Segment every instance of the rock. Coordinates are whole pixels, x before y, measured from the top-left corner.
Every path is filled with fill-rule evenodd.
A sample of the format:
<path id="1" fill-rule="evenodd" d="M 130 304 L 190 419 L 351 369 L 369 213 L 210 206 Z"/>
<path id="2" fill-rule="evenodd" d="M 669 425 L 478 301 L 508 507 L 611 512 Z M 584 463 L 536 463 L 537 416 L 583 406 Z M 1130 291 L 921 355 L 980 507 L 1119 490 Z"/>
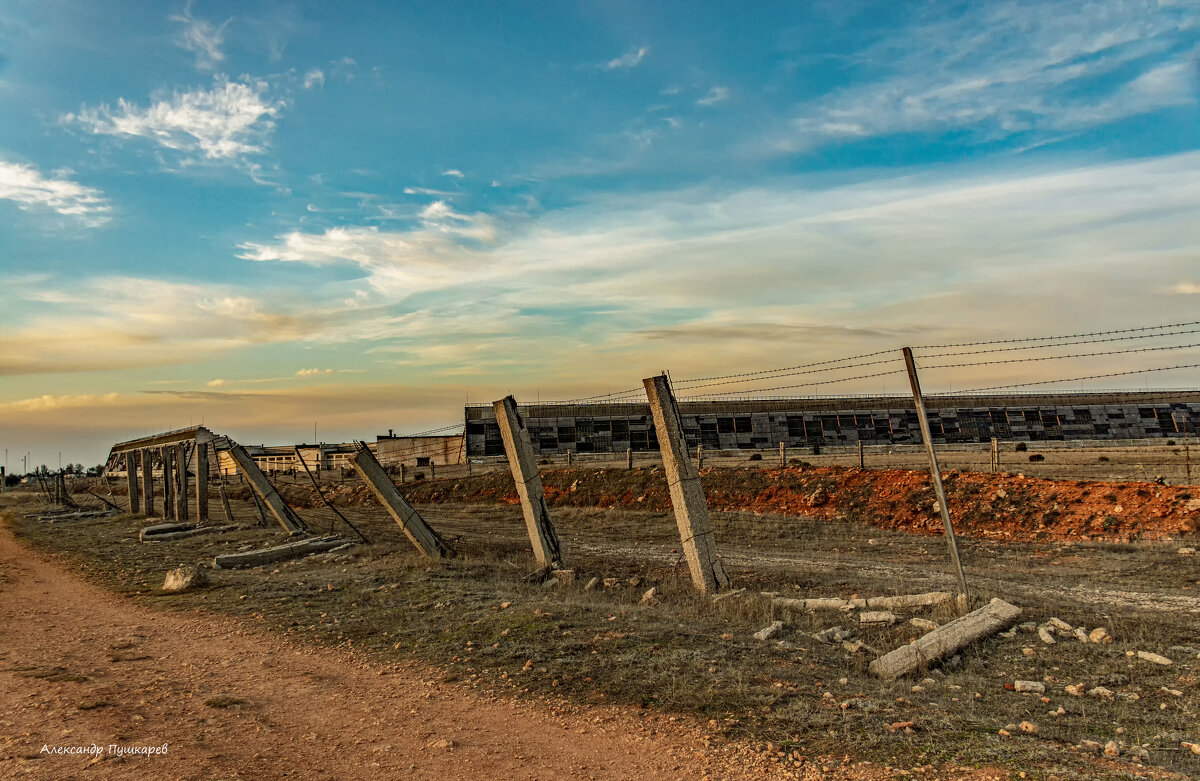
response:
<path id="1" fill-rule="evenodd" d="M 1088 691 L 1087 694 L 1090 697 L 1112 700 L 1114 695 L 1112 691 L 1104 687 L 1098 686 Z"/>
<path id="2" fill-rule="evenodd" d="M 553 577 L 549 577 L 541 584 L 543 588 L 554 588 L 560 586 L 563 582 Z"/>
<path id="3" fill-rule="evenodd" d="M 938 628 L 939 625 L 934 621 L 922 618 L 912 618 L 909 623 L 916 628 L 923 630 L 927 632 Z"/>
<path id="4" fill-rule="evenodd" d="M 1036 655 L 1036 650 L 1030 647 L 1026 647 L 1022 649 L 1023 655 L 1028 656 L 1032 656 Z"/>
<path id="5" fill-rule="evenodd" d="M 559 570 L 552 570 L 551 575 L 557 580 L 564 585 L 570 585 L 574 583 L 576 574 L 574 570 L 566 569 Z"/>
<path id="6" fill-rule="evenodd" d="M 428 744 L 430 748 L 442 750 L 449 750 L 454 748 L 458 745 L 453 740 L 444 738 Z"/>
<path id="7" fill-rule="evenodd" d="M 1101 753 L 1102 747 L 1099 742 L 1091 740 L 1082 740 L 1079 744 L 1079 749 L 1093 755 L 1097 755 Z"/>
<path id="8" fill-rule="evenodd" d="M 1163 686 L 1159 690 L 1176 697 L 1182 697 L 1183 693 L 1181 690 L 1173 689 Z"/>
<path id="9" fill-rule="evenodd" d="M 1181 742 L 1181 747 L 1191 751 L 1194 754 L 1200 755 L 1200 743 Z"/>
<path id="10" fill-rule="evenodd" d="M 1003 737 L 1010 737 L 1012 733 L 1008 729 L 1001 728 L 998 732 L 999 735 Z"/>
<path id="11" fill-rule="evenodd" d="M 645 605 L 653 605 L 658 603 L 657 594 L 657 587 L 652 587 L 643 594 L 640 601 L 640 604 Z"/>
<path id="12" fill-rule="evenodd" d="M 1022 721 L 1019 725 L 1020 731 L 1027 734 L 1039 734 L 1039 729 L 1036 724 L 1026 721 Z"/>
<path id="13" fill-rule="evenodd" d="M 753 634 L 753 639 L 764 642 L 773 638 L 783 630 L 784 625 L 782 621 L 776 620 L 766 627 Z"/>
<path id="14" fill-rule="evenodd" d="M 1177 550 L 1177 554 L 1187 556 L 1196 554 L 1196 549 L 1193 547 L 1183 547 L 1178 549 Z"/>
<path id="15" fill-rule="evenodd" d="M 906 731 L 911 731 L 914 726 L 914 721 L 901 721 L 889 724 L 889 729 L 893 731 L 905 730 Z"/>
<path id="16" fill-rule="evenodd" d="M 1038 633 L 1039 637 L 1045 644 L 1052 645 L 1056 643 L 1051 631 L 1048 627 L 1043 626 L 1038 628 Z"/>
<path id="17" fill-rule="evenodd" d="M 1140 700 L 1140 695 L 1135 692 L 1116 692 L 1115 695 L 1116 698 L 1124 701 L 1135 702 Z"/>
<path id="18" fill-rule="evenodd" d="M 1113 644 L 1113 639 L 1104 627 L 1099 627 L 1092 630 L 1088 637 L 1089 642 L 1096 644 Z"/>
<path id="19" fill-rule="evenodd" d="M 1083 684 L 1076 684 L 1074 685 L 1068 685 L 1064 687 L 1064 691 L 1069 695 L 1074 696 L 1083 696 L 1085 688 Z"/>
<path id="20" fill-rule="evenodd" d="M 622 582 L 620 578 L 604 578 L 602 582 L 605 589 L 609 589 L 616 588 L 620 586 Z"/>
<path id="21" fill-rule="evenodd" d="M 1155 653 L 1140 650 L 1136 652 L 1137 658 L 1160 665 L 1168 666 L 1173 664 L 1173 660 Z"/>
<path id="22" fill-rule="evenodd" d="M 597 589 L 601 582 L 600 578 L 596 577 L 592 577 L 584 587 L 584 591 L 592 591 Z"/>
<path id="23" fill-rule="evenodd" d="M 1120 750 L 1118 744 L 1114 741 L 1110 741 L 1105 744 L 1103 752 L 1106 757 L 1116 757 L 1120 756 Z"/>
<path id="24" fill-rule="evenodd" d="M 628 579 L 628 583 L 631 587 L 636 588 L 640 586 L 643 582 L 640 576 L 635 575 Z"/>
<path id="25" fill-rule="evenodd" d="M 194 565 L 184 565 L 167 572 L 162 589 L 165 592 L 178 593 L 207 586 L 209 582 L 207 570 Z"/>
<path id="26" fill-rule="evenodd" d="M 1076 627 L 1072 632 L 1073 636 L 1082 643 L 1089 643 L 1089 635 L 1085 629 Z"/>
<path id="27" fill-rule="evenodd" d="M 853 634 L 839 626 L 831 627 L 814 634 L 814 638 L 821 642 L 829 643 L 842 641 L 850 637 Z"/>
<path id="28" fill-rule="evenodd" d="M 1070 624 L 1056 617 L 1051 617 L 1047 623 L 1060 630 L 1067 632 L 1071 632 L 1073 628 Z"/>
<path id="29" fill-rule="evenodd" d="M 1188 512 L 1200 512 L 1200 498 L 1193 498 L 1188 501 L 1185 506 L 1185 510 Z"/>
<path id="30" fill-rule="evenodd" d="M 1042 682 L 1022 680 L 1016 680 L 1014 684 L 1014 689 L 1018 692 L 1025 692 L 1041 694 L 1045 692 L 1045 686 Z"/>
<path id="31" fill-rule="evenodd" d="M 890 626 L 896 623 L 897 617 L 893 613 L 885 611 L 872 611 L 861 613 L 859 617 L 860 625 Z"/>
<path id="32" fill-rule="evenodd" d="M 811 507 L 818 507 L 827 503 L 829 499 L 829 494 L 823 487 L 819 487 L 806 498 L 807 504 Z"/>

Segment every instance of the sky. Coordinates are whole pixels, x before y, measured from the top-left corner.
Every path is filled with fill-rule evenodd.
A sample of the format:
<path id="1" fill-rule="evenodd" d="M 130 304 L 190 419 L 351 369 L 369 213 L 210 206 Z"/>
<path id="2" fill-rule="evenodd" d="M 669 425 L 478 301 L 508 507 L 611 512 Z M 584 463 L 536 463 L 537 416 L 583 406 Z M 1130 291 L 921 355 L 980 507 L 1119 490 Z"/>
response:
<path id="1" fill-rule="evenodd" d="M 201 422 L 244 442 L 338 441 L 455 424 L 466 402 L 577 398 L 636 386 L 661 369 L 684 378 L 787 366 L 902 346 L 1117 329 L 1200 319 L 1200 5 L 1196 2 L 633 2 L 359 3 L 0 0 L 0 442 L 9 464 L 99 463 L 112 442 Z M 922 378 L 933 391 L 1198 362 L 1200 353 L 1188 350 L 1095 360 L 984 367 Z M 1108 380 L 1093 387 L 1197 387 L 1200 372 L 1188 369 Z M 826 392 L 904 392 L 895 377 L 844 383 Z"/>

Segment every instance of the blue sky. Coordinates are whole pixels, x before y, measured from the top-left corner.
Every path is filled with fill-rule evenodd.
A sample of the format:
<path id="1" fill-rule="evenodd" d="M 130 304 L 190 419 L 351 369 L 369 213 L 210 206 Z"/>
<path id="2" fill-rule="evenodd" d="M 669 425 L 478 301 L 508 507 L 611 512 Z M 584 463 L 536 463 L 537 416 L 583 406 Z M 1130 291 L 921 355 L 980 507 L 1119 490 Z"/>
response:
<path id="1" fill-rule="evenodd" d="M 0 1 L 0 446 L 94 463 L 112 440 L 200 421 L 249 441 L 319 438 L 332 440 L 455 422 L 465 399 L 573 397 L 628 387 L 664 367 L 683 377 L 786 365 L 914 343 L 1101 329 L 1194 319 L 1200 292 L 1200 71 L 1200 5 L 1194 2 L 882 3 L 108 3 Z M 928 381 L 964 385 L 1040 377 L 1028 367 Z M 1193 386 L 1200 377 L 1181 371 L 1154 383 Z M 1163 358 L 1133 356 L 1116 368 L 1150 366 Z M 867 384 L 837 390 L 902 390 Z"/>

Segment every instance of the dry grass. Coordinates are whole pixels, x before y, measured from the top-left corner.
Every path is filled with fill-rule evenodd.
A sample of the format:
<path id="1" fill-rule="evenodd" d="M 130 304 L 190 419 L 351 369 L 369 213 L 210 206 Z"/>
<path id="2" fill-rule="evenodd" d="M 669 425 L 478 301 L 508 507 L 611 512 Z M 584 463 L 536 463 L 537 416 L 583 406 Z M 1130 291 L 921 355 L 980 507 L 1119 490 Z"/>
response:
<path id="1" fill-rule="evenodd" d="M 1053 614 L 1075 625 L 1108 627 L 1118 644 L 1102 647 L 1065 639 L 1045 648 L 1030 629 L 980 642 L 954 662 L 912 679 L 884 684 L 866 673 L 871 654 L 815 641 L 814 631 L 856 625 L 856 613 L 780 614 L 765 598 L 728 599 L 715 604 L 691 593 L 672 518 L 662 513 L 581 508 L 555 511 L 557 528 L 577 577 L 574 588 L 547 588 L 522 581 L 532 565 L 518 507 L 439 504 L 423 508 L 427 518 L 462 554 L 446 563 L 429 563 L 412 553 L 391 520 L 377 511 L 357 507 L 350 516 L 374 544 L 260 569 L 215 572 L 211 589 L 166 596 L 159 589 L 166 570 L 185 563 L 211 564 L 214 554 L 266 546 L 283 540 L 275 528 L 253 527 L 253 507 L 241 502 L 236 510 L 245 527 L 231 534 L 150 545 L 136 541 L 144 520 L 123 516 L 55 525 L 11 519 L 12 527 L 31 544 L 55 553 L 114 590 L 167 609 L 202 610 L 242 617 L 301 642 L 354 647 L 383 659 L 418 658 L 438 666 L 464 685 L 523 696 L 554 693 L 582 703 L 615 703 L 694 715 L 724 734 L 767 741 L 808 754 L 849 752 L 897 766 L 947 762 L 1018 767 L 1064 778 L 1120 777 L 1136 769 L 1131 758 L 1106 766 L 1074 748 L 1081 740 L 1117 740 L 1147 753 L 1143 763 L 1187 774 L 1196 772 L 1195 758 L 1178 750 L 1180 740 L 1200 741 L 1200 661 L 1171 647 L 1197 644 L 1198 616 L 1159 612 L 1106 601 L 1091 605 L 1064 597 L 1081 586 L 1196 597 L 1195 566 L 1161 545 L 1024 545 L 963 541 L 964 554 L 980 599 L 999 594 L 1023 606 L 1030 621 L 1042 622 Z M 952 583 L 942 541 L 860 526 L 728 513 L 715 518 L 726 561 L 737 586 L 791 596 L 865 596 L 946 588 Z M 860 631 L 856 638 L 883 652 L 920 634 L 903 620 L 897 626 Z M 1137 701 L 1067 696 L 1062 687 L 1076 682 L 1140 696 Z M 1003 687 L 1016 679 L 1045 681 L 1050 704 Z M 789 622 L 778 644 L 753 641 L 751 634 L 779 617 Z M 1176 664 L 1167 668 L 1128 658 L 1124 652 L 1144 649 L 1170 655 Z M 997 730 L 1024 720 L 1038 724 L 1040 734 L 1001 737 Z M 619 588 L 585 592 L 581 586 L 592 576 L 622 578 Z M 642 607 L 638 600 L 651 584 L 659 588 L 660 604 Z M 327 522 L 320 513 L 307 513 L 314 528 Z M 887 727 L 913 720 L 912 733 Z M 943 621 L 949 615 L 907 613 Z"/>

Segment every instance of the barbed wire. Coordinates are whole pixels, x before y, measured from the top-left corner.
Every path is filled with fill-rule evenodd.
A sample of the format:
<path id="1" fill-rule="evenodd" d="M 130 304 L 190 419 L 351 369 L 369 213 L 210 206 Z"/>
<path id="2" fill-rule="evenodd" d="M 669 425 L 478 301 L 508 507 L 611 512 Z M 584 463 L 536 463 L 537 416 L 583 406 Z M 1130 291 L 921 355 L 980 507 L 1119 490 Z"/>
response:
<path id="1" fill-rule="evenodd" d="M 1200 347 L 1200 343 L 1152 347 L 1145 347 L 1122 350 L 1115 350 L 1048 356 L 1042 356 L 946 364 L 922 365 L 918 368 L 925 370 L 1008 364 L 1047 361 L 1074 358 L 1096 357 L 1136 353 L 1184 349 Z"/>
<path id="2" fill-rule="evenodd" d="M 761 388 L 747 389 L 738 391 L 718 392 L 680 397 L 679 401 L 683 401 L 700 398 L 707 398 L 723 396 L 732 396 L 751 393 L 755 393 L 825 385 L 884 376 L 907 373 L 905 369 L 898 369 L 890 371 L 878 372 L 835 379 Z"/>
<path id="3" fill-rule="evenodd" d="M 797 370 L 840 363 L 873 357 L 896 351 L 895 349 L 889 349 L 840 358 L 802 364 L 794 366 L 724 375 L 694 378 L 687 378 L 673 381 L 673 386 L 691 385 L 695 383 L 737 378 L 760 376 L 766 379 L 768 375 L 776 375 Z"/>
<path id="4" fill-rule="evenodd" d="M 1166 333 L 1149 333 L 1118 337 L 1082 339 L 1059 342 L 1052 344 L 1038 344 L 1015 347 L 1007 347 L 923 355 L 917 357 L 947 357 L 1002 352 L 1021 351 L 1039 349 L 1047 349 L 1081 344 L 1106 343 L 1200 333 L 1200 328 L 1192 328 L 1184 330 L 1173 331 Z M 924 348 L 912 348 L 916 351 Z"/>
<path id="5" fill-rule="evenodd" d="M 1200 367 L 1199 363 L 1125 371 L 1075 377 L 992 386 L 974 389 L 931 393 L 925 393 L 925 397 L 934 397 L 975 394 L 997 390 L 1019 388 L 1062 383 L 1116 377 Z"/>
<path id="6" fill-rule="evenodd" d="M 991 340 L 930 345 L 914 346 L 913 350 L 939 349 L 1000 344 L 1011 344 L 1053 341 L 1120 334 L 1154 331 L 1195 326 L 1200 326 L 1200 321 L 1183 322 L 1125 329 L 1120 329 L 1053 336 Z"/>

